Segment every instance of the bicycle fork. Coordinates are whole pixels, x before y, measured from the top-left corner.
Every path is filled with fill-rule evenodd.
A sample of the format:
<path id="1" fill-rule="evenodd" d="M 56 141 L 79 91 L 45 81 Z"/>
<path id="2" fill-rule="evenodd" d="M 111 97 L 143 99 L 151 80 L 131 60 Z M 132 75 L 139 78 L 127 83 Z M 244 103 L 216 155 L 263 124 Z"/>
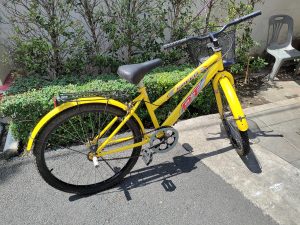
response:
<path id="1" fill-rule="evenodd" d="M 232 76 L 229 72 L 225 71 L 216 74 L 213 81 L 213 87 L 217 103 L 219 113 L 223 118 L 223 107 L 218 85 L 219 83 L 224 93 L 227 100 L 233 116 L 239 130 L 242 131 L 247 131 L 248 129 L 248 124 L 246 120 L 245 114 L 244 114 L 238 98 L 235 91 L 233 86 L 234 84 L 234 80 Z"/>

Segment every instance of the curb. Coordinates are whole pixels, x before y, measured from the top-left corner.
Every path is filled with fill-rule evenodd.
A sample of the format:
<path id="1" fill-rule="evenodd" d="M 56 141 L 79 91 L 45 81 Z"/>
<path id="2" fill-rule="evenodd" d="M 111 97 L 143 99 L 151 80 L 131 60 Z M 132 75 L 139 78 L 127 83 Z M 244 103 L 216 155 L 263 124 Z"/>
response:
<path id="1" fill-rule="evenodd" d="M 1 147 L 3 135 L 4 133 L 4 127 L 2 123 L 0 121 L 0 145 Z M 2 151 L 4 150 L 2 149 L 0 149 L 0 160 L 4 158 L 4 155 Z"/>
<path id="2" fill-rule="evenodd" d="M 19 145 L 19 141 L 14 138 L 12 134 L 11 130 L 10 128 L 7 134 L 6 140 L 2 155 L 4 155 L 1 157 L 0 155 L 0 158 L 10 159 L 11 157 L 16 156 L 20 153 L 18 151 Z"/>
<path id="3" fill-rule="evenodd" d="M 0 121 L 0 138 L 2 138 L 3 133 L 4 129 L 4 127 Z M 1 143 L 1 139 L 0 140 L 0 145 Z"/>

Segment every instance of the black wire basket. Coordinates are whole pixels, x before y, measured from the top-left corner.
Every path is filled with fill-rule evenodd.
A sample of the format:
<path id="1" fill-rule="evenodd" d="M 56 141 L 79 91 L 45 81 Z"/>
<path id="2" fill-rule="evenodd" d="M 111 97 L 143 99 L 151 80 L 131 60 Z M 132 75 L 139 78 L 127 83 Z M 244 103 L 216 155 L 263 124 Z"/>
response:
<path id="1" fill-rule="evenodd" d="M 205 39 L 207 40 L 197 40 L 189 41 L 187 44 L 187 51 L 190 58 L 193 63 L 197 66 L 202 63 L 207 59 L 213 54 L 213 51 L 211 47 L 208 47 L 212 44 L 211 43 L 209 39 Z M 231 30 L 225 31 L 218 35 L 218 39 L 220 46 L 222 49 L 223 60 L 224 66 L 229 66 L 235 63 L 235 55 L 236 33 L 236 32 L 235 28 Z"/>

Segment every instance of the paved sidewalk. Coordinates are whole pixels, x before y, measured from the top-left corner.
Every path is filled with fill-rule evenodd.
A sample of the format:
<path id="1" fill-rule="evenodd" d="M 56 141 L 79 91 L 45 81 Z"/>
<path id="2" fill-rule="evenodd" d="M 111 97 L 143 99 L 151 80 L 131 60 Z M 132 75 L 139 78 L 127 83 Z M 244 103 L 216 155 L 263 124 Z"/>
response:
<path id="1" fill-rule="evenodd" d="M 266 101 L 271 102 L 276 102 L 284 100 L 293 98 L 300 97 L 300 88 L 299 84 L 300 80 L 298 81 L 281 81 L 269 82 L 271 83 L 270 87 L 269 87 L 264 90 L 260 90 L 258 94 L 259 96 L 263 97 Z"/>
<path id="2" fill-rule="evenodd" d="M 8 162 L 0 160 L 0 212 L 1 224 L 25 225 L 58 224 L 111 224 L 137 225 L 150 224 L 225 225 L 239 224 L 246 225 L 273 225 L 277 224 L 274 219 L 282 224 L 297 224 L 296 212 L 298 193 L 292 193 L 296 200 L 287 201 L 284 194 L 299 186 L 297 178 L 288 186 L 283 186 L 279 183 L 289 184 L 291 175 L 287 176 L 286 180 L 276 181 L 278 170 L 282 175 L 295 173 L 290 167 L 294 168 L 275 155 L 269 163 L 270 156 L 262 150 L 255 148 L 255 152 L 262 165 L 262 173 L 254 174 L 246 167 L 220 132 L 220 121 L 215 114 L 180 122 L 177 127 L 180 133 L 180 143 L 170 153 L 155 155 L 153 163 L 147 168 L 140 159 L 130 174 L 121 185 L 108 191 L 87 197 L 72 195 L 55 190 L 44 182 L 38 174 L 33 162 L 34 158 L 30 156 L 23 158 L 15 158 Z M 192 153 L 187 152 L 182 146 L 187 143 L 194 148 Z M 283 208 L 278 207 L 277 196 L 284 199 Z M 291 207 L 285 218 L 283 214 L 286 207 Z M 255 163 L 251 171 L 257 172 L 259 168 Z M 276 167 L 284 165 L 284 169 Z M 286 192 L 282 192 L 281 188 L 285 190 L 289 188 Z M 279 218 L 274 216 L 277 211 Z"/>
<path id="3" fill-rule="evenodd" d="M 151 224 L 173 225 L 177 224 L 188 225 L 231 225 L 235 224 L 248 225 L 273 225 L 277 224 L 270 216 L 266 215 L 257 207 L 248 200 L 237 190 L 233 188 L 202 163 L 202 157 L 192 155 L 182 148 L 180 144 L 167 154 L 155 155 L 154 161 L 148 168 L 140 159 L 128 177 L 123 181 L 121 185 L 107 191 L 91 196 L 85 197 L 64 193 L 52 188 L 44 182 L 38 174 L 33 162 L 33 157 L 16 158 L 8 162 L 0 161 L 0 212 L 1 224 L 22 225 L 39 225 L 43 224 L 60 225 L 95 225 L 103 224 L 114 225 L 147 225 Z M 91 172 L 93 167 L 91 164 Z"/>
<path id="4" fill-rule="evenodd" d="M 235 188 L 242 192 L 244 196 L 250 200 L 279 223 L 288 225 L 295 224 L 300 224 L 300 191 L 299 193 L 300 182 L 300 97 L 245 109 L 245 112 L 249 121 L 250 127 L 251 146 L 253 150 L 249 156 L 240 158 L 237 154 L 230 146 L 228 139 L 224 139 L 224 135 L 220 130 L 220 121 L 218 115 L 210 115 L 184 121 L 175 126 L 179 131 L 181 144 L 186 143 L 190 144 L 193 149 L 193 154 L 201 158 L 201 161 Z"/>

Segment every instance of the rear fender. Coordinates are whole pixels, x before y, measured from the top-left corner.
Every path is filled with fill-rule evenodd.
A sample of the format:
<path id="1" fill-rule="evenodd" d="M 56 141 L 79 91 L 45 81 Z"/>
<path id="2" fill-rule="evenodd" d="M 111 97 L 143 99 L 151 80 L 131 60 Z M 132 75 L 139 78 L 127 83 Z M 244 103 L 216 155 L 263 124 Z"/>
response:
<path id="1" fill-rule="evenodd" d="M 35 140 L 37 136 L 46 124 L 56 116 L 60 113 L 66 110 L 79 105 L 88 104 L 98 104 L 100 103 L 112 105 L 121 109 L 125 111 L 127 111 L 128 107 L 124 104 L 118 101 L 112 99 L 108 99 L 100 97 L 88 97 L 86 98 L 79 98 L 79 99 L 68 102 L 67 102 L 56 107 L 48 113 L 40 120 L 31 133 L 28 141 L 26 150 L 30 152 L 32 148 Z M 138 115 L 134 113 L 133 116 L 137 122 L 140 127 L 142 133 L 144 133 L 144 127 L 142 122 L 138 116 Z"/>

